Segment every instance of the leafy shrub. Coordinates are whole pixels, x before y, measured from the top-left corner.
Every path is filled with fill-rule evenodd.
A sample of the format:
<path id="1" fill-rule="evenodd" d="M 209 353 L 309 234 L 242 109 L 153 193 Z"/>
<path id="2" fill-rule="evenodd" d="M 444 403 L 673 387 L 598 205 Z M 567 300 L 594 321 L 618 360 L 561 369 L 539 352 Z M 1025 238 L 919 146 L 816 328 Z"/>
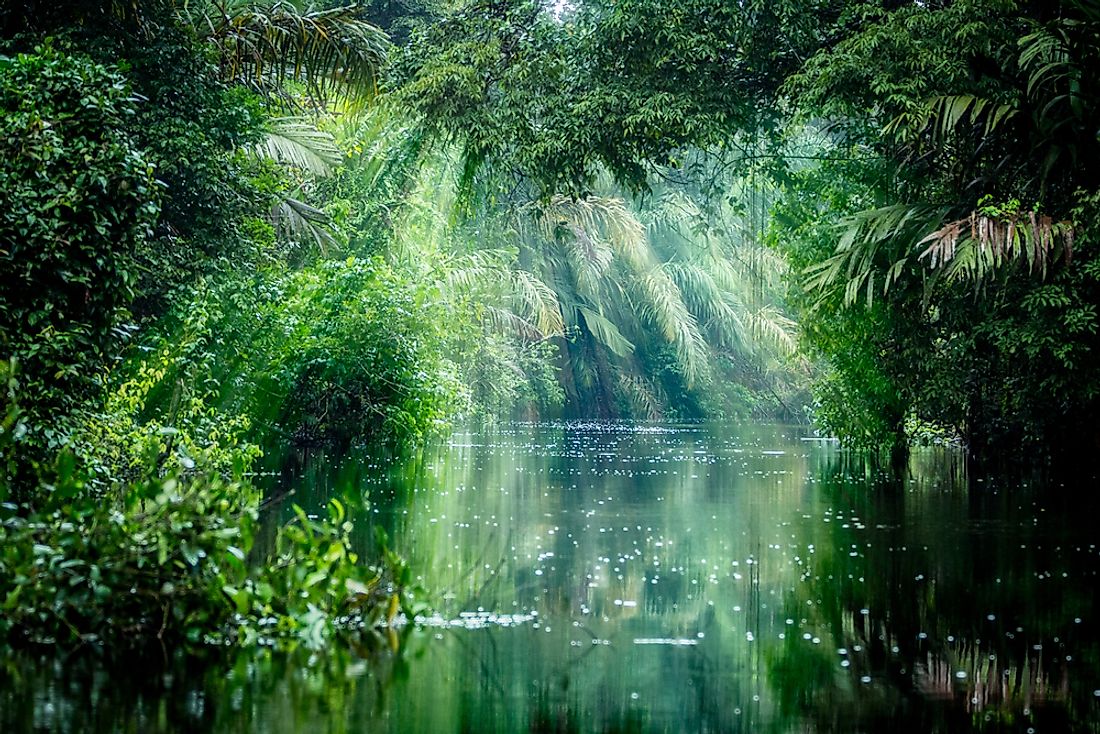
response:
<path id="1" fill-rule="evenodd" d="M 24 387 L 38 396 L 30 417 L 37 425 L 85 395 L 118 337 L 112 331 L 132 297 L 136 273 L 135 254 L 147 239 L 158 211 L 152 168 L 126 131 L 136 106 L 122 77 L 89 60 L 44 46 L 32 53 L 0 58 L 0 283 L 0 351 L 19 358 Z"/>
<path id="2" fill-rule="evenodd" d="M 156 171 L 160 209 L 154 223 L 154 236 L 145 239 L 135 255 L 139 266 L 131 283 L 136 297 L 131 307 L 139 320 L 164 313 L 175 287 L 188 283 L 196 276 L 241 260 L 241 218 L 265 211 L 270 204 L 249 178 L 250 159 L 240 152 L 260 140 L 263 114 L 259 98 L 244 87 L 226 83 L 207 43 L 200 36 L 204 29 L 190 27 L 182 17 L 180 4 L 169 0 L 144 1 L 98 7 L 94 4 L 67 2 L 14 11 L 18 33 L 8 45 L 26 52 L 29 45 L 51 39 L 107 67 L 124 81 L 133 98 L 121 128 Z"/>
<path id="3" fill-rule="evenodd" d="M 175 450 L 156 442 L 173 433 L 158 431 L 105 458 L 77 442 L 90 456 L 82 458 L 66 447 L 51 466 L 37 465 L 34 479 L 12 468 L 11 459 L 23 429 L 13 364 L 0 362 L 0 526 L 0 642 L 68 643 L 97 641 L 135 643 L 155 637 L 164 641 L 259 643 L 298 641 L 317 648 L 338 629 L 368 627 L 388 622 L 407 599 L 408 570 L 397 556 L 381 548 L 379 567 L 365 566 L 351 545 L 352 526 L 341 503 L 331 502 L 329 518 L 312 519 L 296 508 L 296 519 L 275 531 L 274 539 L 262 544 L 259 492 L 241 478 L 254 457 L 254 448 L 214 438 L 209 449 L 200 449 L 195 439 L 183 435 Z M 127 458 L 124 482 L 110 478 L 111 460 L 145 448 L 144 461 Z M 215 465 L 231 463 L 227 478 Z M 191 446 L 191 456 L 177 447 Z"/>
<path id="4" fill-rule="evenodd" d="M 455 345 L 459 356 L 460 379 L 469 392 L 470 401 L 469 413 L 481 419 L 516 418 L 527 420 L 559 416 L 564 403 L 564 392 L 558 383 L 555 362 L 558 352 L 557 345 L 548 340 L 527 342 L 505 335 L 490 332 L 483 328 L 471 328 L 468 334 L 463 333 Z"/>
<path id="5" fill-rule="evenodd" d="M 272 419 L 275 426 L 302 441 L 344 443 L 375 438 L 399 441 L 420 439 L 437 430 L 451 414 L 459 389 L 442 352 L 445 325 L 440 304 L 379 259 L 350 259 L 324 262 L 315 268 L 290 275 L 277 284 L 283 297 L 270 305 L 261 318 L 262 322 L 276 324 L 266 393 L 281 397 L 282 405 Z"/>
<path id="6" fill-rule="evenodd" d="M 89 480 L 96 486 L 133 480 L 146 469 L 152 455 L 161 473 L 193 469 L 196 456 L 203 455 L 206 467 L 228 477 L 234 469 L 245 470 L 262 454 L 253 439 L 253 421 L 248 413 L 247 389 L 232 395 L 238 376 L 235 349 L 247 343 L 247 336 L 234 329 L 237 302 L 207 279 L 198 280 L 198 293 L 138 339 L 123 361 L 106 375 L 103 401 L 75 413 L 71 431 L 57 438 L 53 450 L 71 446 L 87 469 Z"/>
<path id="7" fill-rule="evenodd" d="M 75 437 L 85 458 L 101 462 L 104 476 L 126 476 L 127 466 L 142 466 L 146 442 L 153 441 L 161 454 L 175 450 L 185 457 L 205 452 L 223 473 L 233 452 L 242 450 L 256 456 L 256 444 L 289 438 L 305 443 L 346 444 L 371 440 L 415 441 L 439 430 L 462 402 L 462 391 L 443 352 L 446 338 L 442 307 L 427 290 L 379 260 L 349 258 L 294 272 L 269 271 L 204 279 L 190 300 L 178 304 L 157 326 L 142 337 L 123 364 L 114 370 L 103 411 L 85 413 Z M 179 461 L 168 455 L 166 467 Z"/>
<path id="8" fill-rule="evenodd" d="M 316 649 L 339 628 L 370 626 L 391 620 L 404 594 L 394 580 L 409 575 L 392 557 L 390 568 L 371 568 L 361 563 L 349 540 L 352 527 L 338 501 L 332 504 L 330 518 L 314 521 L 299 510 L 297 520 L 277 531 L 273 548 L 265 552 L 254 542 L 260 528 L 256 491 L 239 481 L 229 481 L 206 469 L 187 475 L 150 476 L 115 489 L 107 500 L 90 491 L 73 454 L 61 454 L 51 479 L 43 484 L 35 510 L 5 502 L 0 512 L 0 639 L 48 644 L 105 641 L 134 643 L 153 638 L 169 642 L 231 642 L 246 644 L 298 641 Z"/>
<path id="9" fill-rule="evenodd" d="M 124 58 L 126 77 L 143 100 L 131 121 L 130 132 L 155 167 L 163 189 L 161 208 L 154 233 L 139 253 L 143 267 L 134 310 L 137 316 L 159 316 L 168 308 L 174 287 L 193 283 L 195 276 L 251 261 L 250 220 L 270 208 L 269 192 L 260 191 L 252 171 L 256 164 L 244 151 L 260 139 L 264 112 L 257 97 L 246 89 L 225 85 L 200 43 L 171 14 L 151 37 L 123 37 L 94 50 L 103 58 Z"/>

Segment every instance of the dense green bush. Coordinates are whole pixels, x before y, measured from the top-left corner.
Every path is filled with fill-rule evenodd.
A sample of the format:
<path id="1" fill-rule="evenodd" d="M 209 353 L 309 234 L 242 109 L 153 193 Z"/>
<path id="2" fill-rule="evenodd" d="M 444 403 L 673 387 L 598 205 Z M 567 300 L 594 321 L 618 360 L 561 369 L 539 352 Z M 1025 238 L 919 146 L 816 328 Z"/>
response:
<path id="1" fill-rule="evenodd" d="M 264 111 L 257 96 L 244 87 L 227 83 L 210 46 L 201 38 L 206 29 L 191 27 L 180 13 L 181 4 L 170 0 L 143 0 L 97 7 L 88 3 L 64 2 L 13 10 L 14 19 L 23 14 L 22 27 L 7 39 L 7 46 L 23 51 L 44 39 L 56 39 L 55 44 L 105 65 L 122 78 L 132 96 L 129 114 L 116 125 L 155 169 L 161 208 L 154 224 L 154 236 L 146 238 L 136 254 L 139 267 L 131 284 L 136 295 L 132 308 L 137 318 L 161 316 L 175 287 L 189 284 L 193 277 L 241 260 L 248 248 L 241 231 L 242 218 L 267 211 L 271 200 L 250 181 L 250 159 L 241 152 L 260 140 Z"/>
<path id="2" fill-rule="evenodd" d="M 278 531 L 272 548 L 261 548 L 253 542 L 260 528 L 256 492 L 238 481 L 227 481 L 206 469 L 186 475 L 152 476 L 118 488 L 105 498 L 88 491 L 72 454 L 62 454 L 34 512 L 6 503 L 0 510 L 0 639 L 41 643 L 109 642 L 134 643 L 154 638 L 166 641 L 228 641 L 249 644 L 293 639 L 317 648 L 340 627 L 373 625 L 391 618 L 404 593 L 394 580 L 403 576 L 401 565 L 374 569 L 361 563 L 349 540 L 352 528 L 340 503 L 333 502 L 330 517 L 314 521 L 300 511 L 296 520 Z"/>
<path id="3" fill-rule="evenodd" d="M 219 446 L 215 449 L 232 460 L 231 479 L 213 469 L 214 452 L 196 451 L 164 469 L 160 446 L 145 444 L 150 450 L 142 463 L 129 467 L 130 480 L 107 483 L 93 472 L 103 466 L 64 449 L 50 466 L 38 465 L 37 486 L 30 501 L 19 501 L 12 484 L 28 480 L 0 464 L 0 642 L 69 643 L 100 641 L 134 645 L 155 638 L 165 641 L 268 643 L 296 640 L 316 649 L 339 628 L 371 626 L 390 621 L 398 608 L 407 602 L 405 588 L 410 574 L 398 557 L 382 548 L 378 568 L 364 565 L 350 543 L 352 528 L 341 503 L 333 501 L 328 518 L 312 519 L 297 509 L 294 521 L 276 530 L 274 539 L 260 543 L 259 493 L 241 478 L 254 457 L 250 452 Z M 7 460 L 22 428 L 11 363 L 0 365 L 0 458 Z"/>
<path id="4" fill-rule="evenodd" d="M 254 348 L 266 349 L 266 356 L 257 362 L 256 381 L 263 403 L 276 409 L 268 412 L 272 427 L 303 442 L 344 443 L 374 439 L 414 441 L 437 431 L 452 413 L 461 392 L 442 353 L 446 326 L 440 300 L 378 259 L 349 258 L 330 262 L 273 280 L 268 302 L 256 312 L 256 327 L 262 327 L 251 340 Z M 262 403 L 254 407 L 262 415 Z"/>
<path id="5" fill-rule="evenodd" d="M 164 467 L 179 464 L 170 452 L 209 453 L 217 469 L 226 470 L 235 451 L 256 455 L 256 446 L 290 439 L 300 443 L 339 445 L 369 441 L 414 442 L 438 431 L 464 402 L 464 394 L 444 353 L 448 338 L 442 304 L 436 294 L 377 259 L 346 258 L 291 272 L 276 270 L 206 279 L 189 300 L 178 304 L 156 327 L 140 338 L 126 360 L 114 370 L 103 410 L 85 413 L 74 436 L 86 460 L 101 463 L 104 476 L 127 476 L 130 467 L 141 467 L 148 443 L 166 457 Z"/>
<path id="6" fill-rule="evenodd" d="M 163 21 L 153 36 L 135 38 L 123 36 L 93 48 L 100 58 L 122 58 L 127 80 L 143 99 L 127 128 L 155 168 L 163 190 L 161 209 L 153 235 L 139 253 L 142 267 L 134 311 L 138 317 L 162 315 L 175 287 L 192 283 L 196 275 L 245 264 L 255 259 L 247 221 L 266 212 L 271 204 L 270 193 L 257 187 L 255 162 L 246 151 L 260 139 L 264 113 L 256 96 L 244 88 L 225 85 L 202 45 L 172 17 Z"/>
<path id="7" fill-rule="evenodd" d="M 150 455 L 161 472 L 184 471 L 193 468 L 195 456 L 204 456 L 207 468 L 228 476 L 242 461 L 246 466 L 261 455 L 260 447 L 252 440 L 252 418 L 242 411 L 248 407 L 247 402 L 226 400 L 222 380 L 230 380 L 229 374 L 216 362 L 227 355 L 219 348 L 220 338 L 213 330 L 224 313 L 199 299 L 173 332 L 144 337 L 130 358 L 110 375 L 109 386 L 100 405 L 75 412 L 72 431 L 59 439 L 76 451 L 94 486 L 135 478 L 148 469 Z"/>
<path id="8" fill-rule="evenodd" d="M 560 415 L 564 404 L 564 393 L 557 380 L 558 371 L 554 364 L 558 351 L 556 345 L 548 340 L 526 343 L 480 329 L 465 338 L 460 346 L 463 361 L 461 368 L 463 384 L 468 388 L 471 400 L 470 410 L 473 415 L 489 420 L 512 417 L 527 420 L 556 418 Z"/>
<path id="9" fill-rule="evenodd" d="M 0 283 L 0 352 L 19 359 L 25 389 L 37 396 L 31 415 L 37 425 L 86 395 L 118 337 L 112 332 L 132 297 L 137 275 L 136 255 L 147 240 L 158 212 L 153 168 L 126 130 L 133 124 L 136 103 L 122 77 L 86 58 L 43 46 L 30 53 L 0 58 Z"/>

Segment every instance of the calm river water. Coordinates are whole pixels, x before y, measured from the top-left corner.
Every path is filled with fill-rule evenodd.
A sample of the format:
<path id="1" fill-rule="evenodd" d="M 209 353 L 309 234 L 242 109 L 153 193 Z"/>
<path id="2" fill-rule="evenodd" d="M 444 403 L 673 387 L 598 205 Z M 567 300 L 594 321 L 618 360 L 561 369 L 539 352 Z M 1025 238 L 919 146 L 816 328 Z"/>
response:
<path id="1" fill-rule="evenodd" d="M 318 512 L 331 497 L 366 496 L 356 522 L 364 547 L 381 527 L 412 566 L 435 614 L 366 649 L 338 645 L 322 654 L 261 652 L 152 655 L 108 663 L 95 654 L 20 656 L 0 662 L 0 731 L 517 732 L 1100 731 L 1100 630 L 1096 612 L 1100 538 L 1095 483 L 1042 488 L 966 480 L 958 454 L 947 449 L 919 449 L 902 481 L 887 481 L 801 428 L 749 425 L 717 428 L 591 423 L 522 426 L 456 435 L 438 450 L 385 471 L 366 459 L 335 463 L 310 456 L 293 472 L 291 501 Z"/>

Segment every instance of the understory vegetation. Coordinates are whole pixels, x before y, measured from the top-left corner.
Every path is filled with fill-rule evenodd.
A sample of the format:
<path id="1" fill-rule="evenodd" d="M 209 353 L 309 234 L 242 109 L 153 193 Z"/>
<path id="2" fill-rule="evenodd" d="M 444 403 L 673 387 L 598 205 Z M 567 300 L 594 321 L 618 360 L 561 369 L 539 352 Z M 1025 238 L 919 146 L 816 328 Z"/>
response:
<path id="1" fill-rule="evenodd" d="M 260 493 L 250 478 L 289 446 L 344 449 L 366 444 L 404 448 L 440 434 L 455 421 L 566 418 L 811 420 L 850 447 L 902 457 L 913 440 L 958 441 L 986 467 L 1022 454 L 1046 461 L 1097 443 L 1100 151 L 1097 76 L 1100 10 L 1085 0 L 1045 3 L 981 0 L 936 3 L 611 0 L 554 4 L 531 0 L 332 3 L 144 0 L 125 3 L 5 4 L 0 14 L 0 567 L 1 632 L 14 641 L 89 641 L 122 636 L 254 642 L 285 637 L 316 645 L 339 628 L 385 623 L 410 605 L 407 570 L 386 549 L 355 549 L 344 507 L 335 503 L 328 518 L 298 517 L 261 544 Z"/>

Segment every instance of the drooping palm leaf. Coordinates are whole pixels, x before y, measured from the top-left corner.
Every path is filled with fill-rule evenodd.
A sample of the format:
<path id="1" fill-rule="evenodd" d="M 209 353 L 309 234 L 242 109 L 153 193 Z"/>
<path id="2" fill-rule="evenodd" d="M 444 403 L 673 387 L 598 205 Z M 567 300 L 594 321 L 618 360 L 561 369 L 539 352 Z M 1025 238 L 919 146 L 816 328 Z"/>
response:
<path id="1" fill-rule="evenodd" d="M 634 344 L 624 337 L 616 325 L 597 310 L 586 305 L 576 304 L 575 309 L 579 316 L 578 321 L 583 321 L 584 325 L 597 340 L 618 357 L 626 357 L 633 353 L 635 348 Z"/>
<path id="2" fill-rule="evenodd" d="M 257 154 L 303 170 L 318 176 L 327 176 L 340 164 L 342 155 L 332 135 L 318 129 L 307 117 L 277 117 L 270 120 L 264 138 L 254 149 Z"/>
<path id="3" fill-rule="evenodd" d="M 1049 216 L 1030 211 L 1026 216 L 1017 215 L 996 217 L 974 211 L 968 218 L 950 222 L 922 239 L 917 245 L 929 244 L 918 258 L 927 261 L 930 268 L 944 267 L 949 280 L 980 280 L 997 268 L 1013 260 L 1021 260 L 1027 263 L 1030 272 L 1045 276 L 1050 264 L 1060 258 L 1069 261 L 1072 257 L 1075 230 L 1069 221 L 1056 222 Z"/>
<path id="4" fill-rule="evenodd" d="M 1000 103 L 982 97 L 965 95 L 946 95 L 934 97 L 912 111 L 900 115 L 883 129 L 885 133 L 905 138 L 927 131 L 942 140 L 962 128 L 980 127 L 983 136 L 988 137 L 1018 114 L 1019 110 L 1014 104 Z"/>
<path id="5" fill-rule="evenodd" d="M 846 219 L 841 224 L 843 231 L 833 255 L 805 271 L 805 288 L 819 292 L 823 297 L 839 288 L 843 290 L 843 302 L 847 305 L 853 304 L 863 295 L 870 306 L 880 290 L 884 295 L 904 272 L 917 245 L 928 232 L 940 228 L 949 212 L 948 208 L 923 205 L 900 204 L 861 212 Z"/>
<path id="6" fill-rule="evenodd" d="M 580 232 L 591 241 L 606 242 L 616 255 L 624 259 L 638 270 L 651 264 L 644 226 L 621 198 L 593 196 L 576 199 L 563 196 L 554 196 L 548 202 L 533 204 L 525 207 L 523 213 L 531 215 L 536 227 L 544 237 L 553 239 L 562 228 L 575 235 Z"/>
<path id="7" fill-rule="evenodd" d="M 591 233 L 579 227 L 571 230 L 571 234 L 564 246 L 568 261 L 575 275 L 579 292 L 592 297 L 597 295 L 600 280 L 604 277 L 612 263 L 613 255 L 611 248 L 602 239 L 598 233 Z"/>
<path id="8" fill-rule="evenodd" d="M 509 267 L 510 253 L 496 249 L 485 249 L 463 254 L 447 261 L 444 266 L 444 283 L 447 291 L 452 292 L 472 293 L 479 288 L 485 288 L 487 284 L 498 285 L 509 276 Z"/>
<path id="9" fill-rule="evenodd" d="M 1044 188 L 1051 177 L 1077 166 L 1081 152 L 1081 127 L 1088 131 L 1085 136 L 1095 136 L 1095 95 L 1092 91 L 1098 57 L 1096 39 L 1100 31 L 1100 16 L 1093 2 L 1071 2 L 1071 6 L 1084 17 L 1080 19 L 1061 17 L 1039 27 L 1019 40 L 1019 65 L 1027 75 L 1027 102 L 1039 134 L 1036 148 L 1045 150 L 1038 178 Z"/>
<path id="10" fill-rule="evenodd" d="M 668 404 L 667 396 L 662 395 L 660 388 L 651 381 L 643 377 L 631 375 L 620 372 L 616 376 L 618 392 L 622 395 L 633 408 L 633 414 L 649 420 L 662 420 L 665 416 L 664 406 Z"/>
<path id="11" fill-rule="evenodd" d="M 700 332 L 697 321 L 684 302 L 682 294 L 664 266 L 653 269 L 641 279 L 641 289 L 646 298 L 640 305 L 642 312 L 657 325 L 666 341 L 674 346 L 689 386 L 707 372 L 707 348 L 706 341 Z"/>
<path id="12" fill-rule="evenodd" d="M 745 318 L 748 326 L 757 339 L 768 342 L 780 353 L 786 356 L 794 355 L 797 350 L 797 324 L 781 312 L 774 306 L 769 305 L 756 310 L 747 312 Z"/>
<path id="13" fill-rule="evenodd" d="M 343 97 L 369 98 L 376 92 L 378 73 L 389 42 L 384 32 L 366 20 L 363 7 L 351 5 L 325 10 L 303 10 L 291 2 L 243 2 L 239 0 L 216 0 L 186 11 L 192 22 L 218 48 L 222 72 L 226 78 L 249 85 L 266 93 L 273 93 L 287 79 L 302 81 L 320 99 Z"/>
<path id="14" fill-rule="evenodd" d="M 272 222 L 278 232 L 286 239 L 303 243 L 314 242 L 323 254 L 327 254 L 328 249 L 338 244 L 331 230 L 331 220 L 325 212 L 291 196 L 280 196 L 269 215 Z"/>
<path id="15" fill-rule="evenodd" d="M 498 333 L 511 334 L 523 341 L 530 342 L 543 338 L 543 334 L 535 324 L 512 311 L 487 304 L 483 309 L 483 318 L 493 331 Z"/>
<path id="16" fill-rule="evenodd" d="M 560 305 L 556 293 L 536 276 L 524 270 L 518 270 L 513 273 L 512 282 L 515 298 L 522 313 L 528 314 L 543 336 L 561 335 L 565 331 Z"/>
<path id="17" fill-rule="evenodd" d="M 676 283 L 687 305 L 712 335 L 716 345 L 723 347 L 744 347 L 750 341 L 738 314 L 741 305 L 730 292 L 724 290 L 710 271 L 696 263 L 684 262 L 666 264 L 665 269 Z"/>

